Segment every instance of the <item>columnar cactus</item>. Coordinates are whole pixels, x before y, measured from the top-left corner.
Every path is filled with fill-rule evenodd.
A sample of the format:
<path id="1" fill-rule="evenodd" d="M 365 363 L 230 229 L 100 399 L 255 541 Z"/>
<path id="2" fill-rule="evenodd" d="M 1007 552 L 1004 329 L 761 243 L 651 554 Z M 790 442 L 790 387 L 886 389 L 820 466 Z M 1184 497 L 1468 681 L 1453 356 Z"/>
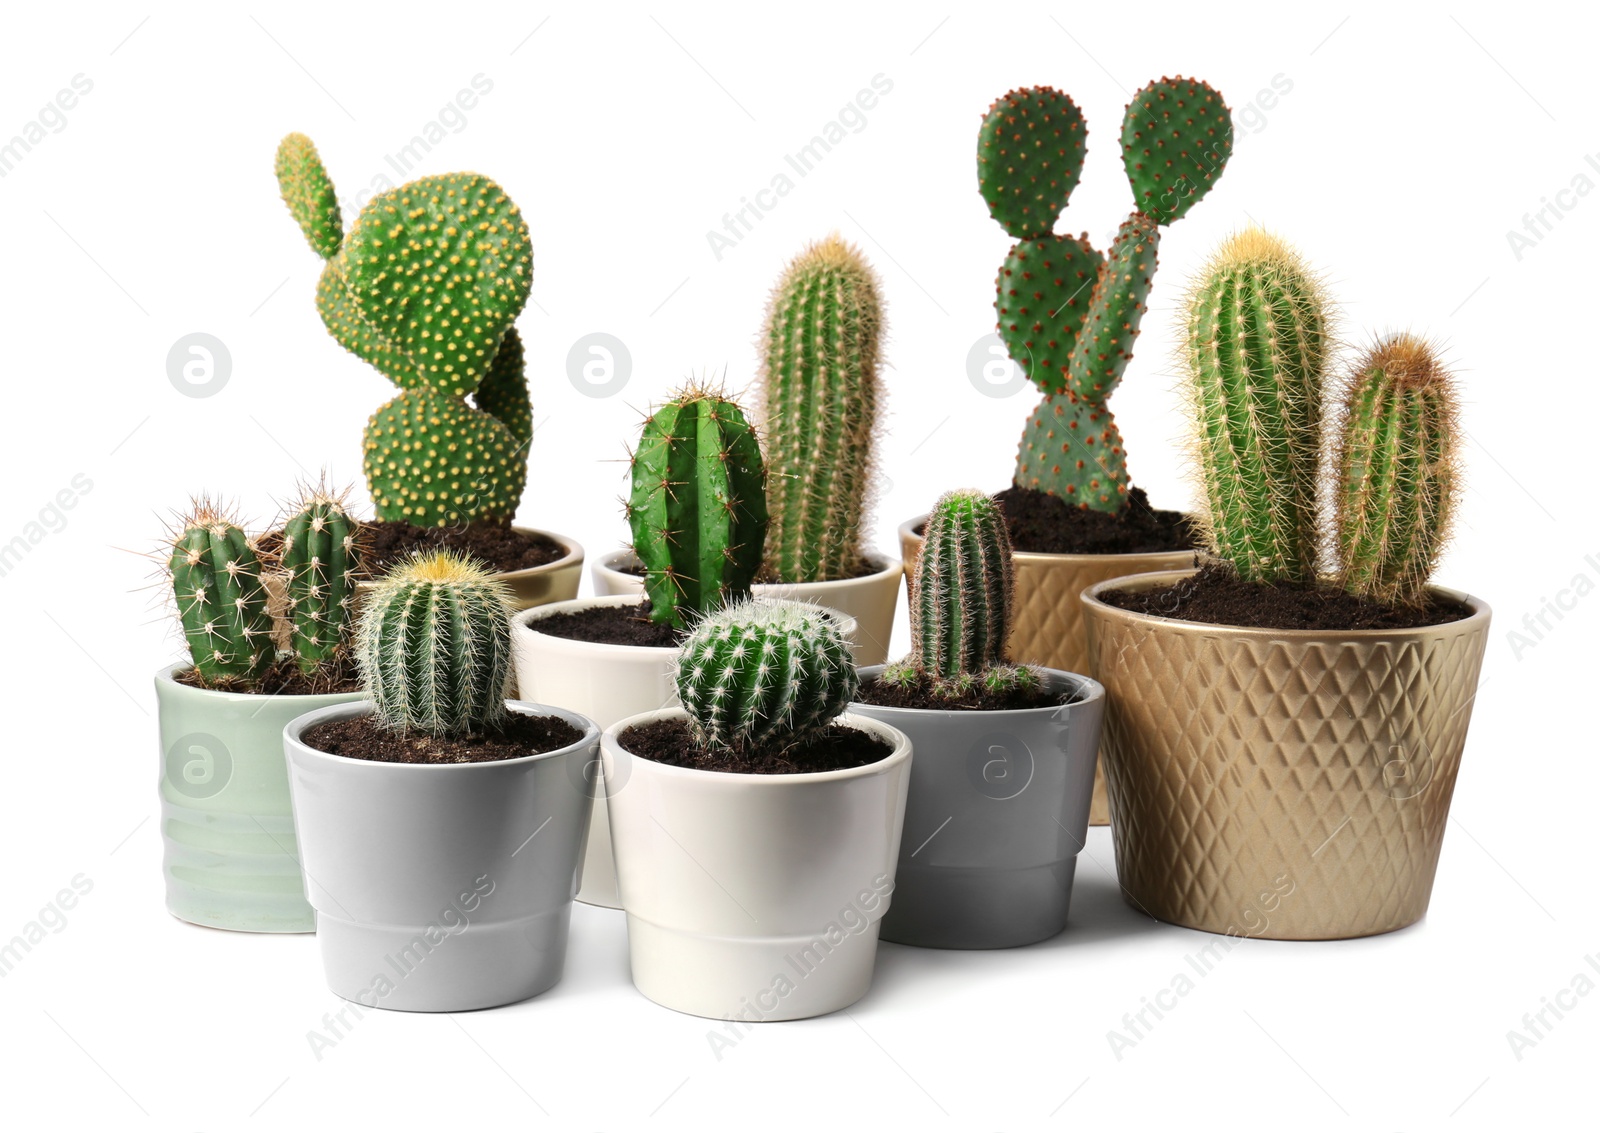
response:
<path id="1" fill-rule="evenodd" d="M 631 490 L 627 510 L 636 552 L 644 566 L 652 619 L 683 629 L 696 617 L 727 602 L 747 597 L 761 562 L 768 521 L 765 471 L 755 433 L 737 404 L 713 393 L 691 388 L 656 410 L 645 424 L 631 463 Z"/>
<path id="2" fill-rule="evenodd" d="M 375 412 L 365 431 L 365 473 L 379 519 L 428 526 L 451 526 L 479 519 L 510 521 L 526 483 L 526 453 L 532 430 L 520 341 L 512 324 L 528 299 L 533 274 L 529 231 L 517 207 L 493 181 L 474 173 L 430 176 L 377 195 L 365 206 L 348 234 L 343 233 L 334 189 L 309 138 L 291 133 L 278 147 L 277 170 L 282 195 L 314 250 L 327 261 L 317 288 L 317 308 L 333 338 L 400 386 L 401 394 Z"/>
<path id="3" fill-rule="evenodd" d="M 202 499 L 178 522 L 167 563 L 178 614 L 200 682 L 209 686 L 248 682 L 260 676 L 275 660 L 261 559 L 237 523 L 216 505 Z"/>
<path id="4" fill-rule="evenodd" d="M 788 266 L 770 298 L 764 332 L 760 397 L 768 471 L 768 505 L 771 517 L 765 558 L 772 573 L 784 582 L 820 582 L 854 576 L 864 558 L 861 538 L 879 396 L 878 370 L 882 322 L 876 275 L 857 249 L 835 235 L 809 247 Z"/>
<path id="5" fill-rule="evenodd" d="M 1234 564 L 1242 578 L 1258 581 L 1313 581 L 1317 568 L 1318 469 L 1321 441 L 1323 384 L 1328 357 L 1329 327 L 1321 285 L 1291 248 L 1260 229 L 1251 228 L 1226 241 L 1193 285 L 1187 301 L 1188 327 L 1186 353 L 1197 425 L 1198 467 L 1207 505 L 1204 518 L 1213 552 Z"/>
<path id="6" fill-rule="evenodd" d="M 677 689 L 697 741 L 709 749 L 735 752 L 789 745 L 812 738 L 836 719 L 854 697 L 858 682 L 849 647 L 832 613 L 798 602 L 746 600 L 707 615 L 695 628 L 682 649 L 676 677 Z"/>
<path id="7" fill-rule="evenodd" d="M 997 278 L 998 331 L 1013 359 L 1045 396 L 1029 419 L 1018 452 L 1014 483 L 1093 509 L 1116 514 L 1125 505 L 1129 483 L 1121 437 L 1106 401 L 1130 362 L 1156 267 L 1160 227 L 1181 218 L 1209 189 L 1232 153 L 1230 112 L 1217 92 L 1199 80 L 1172 78 L 1152 82 L 1136 94 L 1126 110 L 1121 134 L 1124 164 L 1137 210 L 1122 224 L 1107 256 L 1096 251 L 1084 237 L 1057 236 L 1051 232 L 1081 174 L 1087 134 L 1081 113 L 1069 96 L 1046 86 L 1015 90 L 994 102 L 984 120 L 978 142 L 979 187 L 992 215 L 1016 241 Z"/>
<path id="8" fill-rule="evenodd" d="M 363 604 L 357 642 L 357 663 L 378 724 L 393 730 L 441 735 L 458 735 L 491 729 L 506 716 L 505 702 L 511 683 L 511 597 L 506 586 L 471 561 L 453 553 L 442 551 L 418 555 L 377 581 Z"/>
<path id="9" fill-rule="evenodd" d="M 352 625 L 357 582 L 364 572 L 362 540 L 363 526 L 347 512 L 344 499 L 320 487 L 306 492 L 284 525 L 279 564 L 287 576 L 285 587 L 291 644 L 301 670 L 309 674 L 345 655 Z"/>
<path id="10" fill-rule="evenodd" d="M 1377 343 L 1353 368 L 1344 392 L 1342 431 L 1336 462 L 1336 544 L 1342 583 L 1353 592 L 1385 602 L 1408 603 L 1419 599 L 1445 545 L 1457 500 L 1457 407 L 1452 378 L 1426 342 L 1409 334 L 1397 334 Z"/>

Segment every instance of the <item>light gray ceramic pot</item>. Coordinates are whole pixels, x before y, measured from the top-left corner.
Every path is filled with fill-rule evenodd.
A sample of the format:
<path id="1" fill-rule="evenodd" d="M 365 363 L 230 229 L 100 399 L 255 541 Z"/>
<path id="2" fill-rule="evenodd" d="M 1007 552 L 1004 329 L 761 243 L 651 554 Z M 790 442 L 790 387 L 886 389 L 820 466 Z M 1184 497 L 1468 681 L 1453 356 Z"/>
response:
<path id="1" fill-rule="evenodd" d="M 1026 945 L 1057 935 L 1066 925 L 1076 859 L 1085 842 L 1105 695 L 1099 682 L 1074 674 L 1044 669 L 1047 689 L 1075 694 L 1069 705 L 1014 711 L 957 711 L 892 708 L 854 702 L 849 711 L 890 725 L 910 737 L 914 756 L 893 901 L 881 925 L 881 939 L 918 946 L 957 949 L 992 949 Z M 860 669 L 863 684 L 881 673 L 882 665 Z"/>
<path id="2" fill-rule="evenodd" d="M 338 995 L 368 1006 L 411 1011 L 462 1011 L 513 1003 L 545 991 L 561 979 L 580 856 L 591 813 L 584 770 L 597 756 L 599 729 L 577 713 L 519 701 L 507 702 L 514 712 L 565 719 L 583 734 L 578 742 L 550 753 L 494 762 L 434 765 L 359 760 L 317 751 L 300 738 L 316 724 L 371 713 L 370 701 L 317 710 L 291 722 L 282 733 L 308 897 L 315 914 L 328 987 Z"/>

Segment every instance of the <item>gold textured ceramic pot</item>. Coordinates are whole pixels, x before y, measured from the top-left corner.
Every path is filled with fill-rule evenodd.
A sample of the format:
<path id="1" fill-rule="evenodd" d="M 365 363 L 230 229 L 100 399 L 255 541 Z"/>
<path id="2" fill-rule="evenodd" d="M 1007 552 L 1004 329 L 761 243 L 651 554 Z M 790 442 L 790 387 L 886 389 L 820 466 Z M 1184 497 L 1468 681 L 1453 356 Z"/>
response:
<path id="1" fill-rule="evenodd" d="M 1193 572 L 1176 571 L 1103 582 L 1084 593 L 1092 674 L 1107 688 L 1108 702 L 1101 751 L 1109 787 L 1119 881 L 1128 903 L 1164 921 L 1211 932 L 1276 939 L 1335 939 L 1384 933 L 1412 924 L 1426 913 L 1487 639 L 1490 608 L 1466 594 L 1437 591 L 1468 604 L 1472 614 L 1455 622 L 1406 630 L 1308 631 L 1238 628 L 1154 617 L 1105 605 L 1096 595 L 1111 588 L 1144 590 L 1170 584 Z"/>
<path id="2" fill-rule="evenodd" d="M 1179 569 L 1194 565 L 1194 551 L 1135 554 L 1091 554 L 1075 555 L 1014 552 L 1015 588 L 1012 627 L 1008 644 L 1011 660 L 1088 676 L 1089 662 L 1086 635 L 1079 595 L 1090 586 L 1108 579 L 1147 572 Z M 908 595 L 923 539 L 916 531 L 927 519 L 920 516 L 901 525 L 899 531 Z M 1104 826 L 1109 820 L 1103 761 L 1096 768 L 1089 824 Z"/>

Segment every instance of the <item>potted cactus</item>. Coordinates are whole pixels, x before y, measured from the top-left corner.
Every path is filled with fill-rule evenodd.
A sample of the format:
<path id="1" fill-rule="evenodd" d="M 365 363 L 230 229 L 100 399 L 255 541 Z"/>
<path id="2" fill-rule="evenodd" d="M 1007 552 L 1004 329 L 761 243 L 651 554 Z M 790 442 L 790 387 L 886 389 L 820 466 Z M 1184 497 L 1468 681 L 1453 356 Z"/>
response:
<path id="1" fill-rule="evenodd" d="M 1135 205 L 1104 255 L 1083 236 L 1055 235 L 1053 229 L 1081 175 L 1087 126 L 1071 97 L 1048 86 L 1013 90 L 992 104 L 979 131 L 978 186 L 991 215 L 1015 242 L 1000 269 L 996 286 L 997 330 L 1012 359 L 1044 396 L 1023 428 L 1012 486 L 1003 493 L 1016 564 L 1016 606 L 1009 651 L 1016 660 L 1076 673 L 1088 670 L 1079 593 L 1091 583 L 1127 574 L 1191 564 L 1196 537 L 1185 515 L 1153 509 L 1129 478 L 1123 441 L 1108 402 L 1130 361 L 1155 274 L 1161 228 L 1183 217 L 1208 192 L 1232 154 L 1231 114 L 1217 91 L 1201 81 L 1178 77 L 1153 81 L 1135 94 L 1125 111 L 1120 138 L 1124 165 Z M 908 586 L 913 584 L 923 516 L 900 526 Z M 1103 779 L 1097 774 L 1092 823 L 1107 822 Z"/>
<path id="2" fill-rule="evenodd" d="M 529 231 L 519 209 L 496 183 L 480 175 L 463 173 L 422 178 L 374 196 L 346 234 L 334 188 L 309 137 L 290 133 L 279 145 L 275 164 L 281 195 L 311 246 L 325 262 L 317 287 L 316 308 L 332 338 L 395 384 L 400 393 L 373 413 L 364 436 L 364 471 L 378 521 L 371 528 L 373 563 L 379 569 L 399 561 L 416 548 L 445 547 L 463 550 L 497 567 L 520 608 L 575 597 L 582 566 L 583 549 L 569 538 L 511 525 L 525 489 L 533 419 L 516 321 L 530 294 L 533 264 Z"/>
<path id="3" fill-rule="evenodd" d="M 367 700 L 315 710 L 291 721 L 282 732 L 310 902 L 317 910 L 317 928 L 328 986 L 338 995 L 370 1007 L 417 1011 L 465 1011 L 519 1001 L 544 991 L 560 979 L 589 806 L 581 775 L 598 742 L 598 728 L 579 714 L 506 698 L 511 678 L 510 591 L 502 581 L 452 551 L 420 552 L 376 582 L 362 605 L 355 655 Z"/>
<path id="4" fill-rule="evenodd" d="M 930 513 L 912 594 L 912 655 L 894 664 L 863 669 L 853 713 L 891 725 L 909 736 L 915 752 L 894 901 L 883 921 L 882 939 L 924 947 L 1004 949 L 1053 937 L 1066 926 L 1077 852 L 1085 843 L 1104 698 L 1100 684 L 1078 674 L 1008 664 L 1005 653 L 1013 594 L 1013 558 L 1000 503 L 980 491 L 957 491 L 941 497 Z"/>
<path id="5" fill-rule="evenodd" d="M 305 490 L 281 525 L 282 535 L 270 549 L 249 538 L 225 508 L 201 498 L 175 523 L 164 557 L 171 595 L 190 659 L 164 667 L 155 676 L 163 773 L 159 781 L 166 903 L 171 914 L 185 921 L 216 928 L 265 932 L 310 932 L 314 916 L 303 895 L 281 738 L 285 723 L 306 711 L 359 698 L 348 661 L 353 590 L 363 573 L 363 526 L 350 516 L 342 497 L 319 487 Z"/>
<path id="6" fill-rule="evenodd" d="M 845 1008 L 864 995 L 871 981 L 880 921 L 891 902 L 912 748 L 905 735 L 877 721 L 844 713 L 858 683 L 851 656 L 835 615 L 812 605 L 753 599 L 708 614 L 691 632 L 677 664 L 675 682 L 683 707 L 646 712 L 615 723 L 602 736 L 602 761 L 634 984 L 651 1000 L 673 1009 L 705 1017 L 753 1022 L 805 1018 Z"/>
<path id="7" fill-rule="evenodd" d="M 1406 333 L 1380 340 L 1351 367 L 1331 431 L 1321 417 L 1330 351 L 1330 312 L 1321 287 L 1292 249 L 1258 229 L 1228 240 L 1192 286 L 1187 305 L 1187 360 L 1208 546 L 1219 561 L 1196 571 L 1157 573 L 1103 582 L 1084 594 L 1093 670 L 1109 692 L 1104 746 L 1119 877 L 1128 901 L 1159 918 L 1208 931 L 1293 939 L 1341 938 L 1386 932 L 1415 922 L 1426 912 L 1487 638 L 1490 610 L 1477 598 L 1427 584 L 1448 533 L 1459 487 L 1453 381 L 1428 344 Z M 1337 502 L 1330 532 L 1318 504 L 1325 497 Z M 1319 456 L 1332 452 L 1329 484 L 1319 478 Z M 1318 570 L 1325 546 L 1337 568 Z"/>
<path id="8" fill-rule="evenodd" d="M 814 602 L 857 619 L 853 650 L 858 664 L 875 665 L 887 660 L 901 573 L 900 561 L 865 549 L 863 541 L 880 396 L 878 373 L 882 324 L 877 276 L 858 250 L 835 235 L 808 247 L 788 266 L 768 302 L 759 393 L 762 446 L 766 456 L 768 525 L 763 566 L 753 590 L 756 595 Z M 596 562 L 594 573 L 597 593 L 638 593 L 643 587 L 643 566 L 632 549 Z"/>

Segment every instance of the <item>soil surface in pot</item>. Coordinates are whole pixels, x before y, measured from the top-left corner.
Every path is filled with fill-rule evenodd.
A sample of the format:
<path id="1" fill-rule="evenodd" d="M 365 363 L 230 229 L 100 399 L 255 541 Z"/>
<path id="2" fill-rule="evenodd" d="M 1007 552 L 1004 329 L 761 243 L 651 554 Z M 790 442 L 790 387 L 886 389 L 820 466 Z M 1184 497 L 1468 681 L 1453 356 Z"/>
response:
<path id="1" fill-rule="evenodd" d="M 1130 554 L 1192 550 L 1199 546 L 1198 537 L 1189 517 L 1182 512 L 1152 509 L 1143 489 L 1131 488 L 1125 508 L 1115 515 L 1069 504 L 1060 498 L 1032 489 L 1013 486 L 994 495 L 1003 507 L 1014 552 L 1062 554 Z"/>
<path id="2" fill-rule="evenodd" d="M 544 536 L 516 531 L 508 524 L 480 521 L 468 525 L 446 528 L 425 528 L 402 522 L 376 522 L 369 525 L 369 559 L 373 573 L 380 573 L 419 550 L 450 549 L 469 555 L 484 562 L 498 572 L 509 572 L 543 566 L 556 561 L 567 553 L 562 545 Z"/>
<path id="3" fill-rule="evenodd" d="M 599 644 L 648 647 L 677 647 L 687 634 L 666 623 L 659 623 L 649 620 L 650 602 L 646 599 L 639 604 L 618 606 L 598 606 L 576 611 L 548 615 L 535 620 L 529 628 L 550 636 Z"/>
<path id="4" fill-rule="evenodd" d="M 174 673 L 173 679 L 178 683 L 190 687 L 239 694 L 264 695 L 322 695 L 362 691 L 353 662 L 346 661 L 309 675 L 302 672 L 293 656 L 280 657 L 262 676 L 252 681 L 234 681 L 212 684 L 202 682 L 196 669 L 191 668 Z"/>
<path id="5" fill-rule="evenodd" d="M 1073 703 L 1077 698 L 1074 692 L 1051 692 L 1041 688 L 1030 691 L 1014 690 L 998 693 L 978 687 L 957 696 L 945 683 L 936 682 L 923 672 L 914 686 L 902 686 L 886 683 L 877 677 L 862 683 L 855 699 L 863 703 L 881 707 L 946 711 L 1010 711 L 1062 706 Z"/>
<path id="6" fill-rule="evenodd" d="M 580 741 L 583 733 L 562 719 L 512 713 L 497 730 L 454 736 L 432 736 L 422 733 L 400 733 L 381 728 L 370 715 L 325 722 L 306 730 L 301 737 L 306 745 L 322 752 L 363 760 L 415 764 L 454 764 L 490 762 L 536 755 L 566 747 Z"/>
<path id="7" fill-rule="evenodd" d="M 674 766 L 706 771 L 767 775 L 798 774 L 848 769 L 872 764 L 890 756 L 894 749 L 890 743 L 866 732 L 839 724 L 830 725 L 817 737 L 790 747 L 736 754 L 709 751 L 694 740 L 686 719 L 672 718 L 630 727 L 617 737 L 625 750 L 638 757 Z"/>
<path id="8" fill-rule="evenodd" d="M 851 572 L 832 581 L 850 580 L 876 574 L 882 567 L 876 566 L 863 557 Z M 615 568 L 621 573 L 641 578 L 645 577 L 646 571 L 642 564 L 636 561 L 630 561 Z M 761 584 L 781 584 L 787 581 L 780 578 L 764 564 L 754 582 Z"/>
<path id="9" fill-rule="evenodd" d="M 1430 594 L 1417 606 L 1390 606 L 1326 585 L 1315 586 L 1286 583 L 1259 583 L 1239 579 L 1228 566 L 1208 564 L 1196 574 L 1169 586 L 1139 591 L 1109 590 L 1100 593 L 1100 600 L 1111 606 L 1153 616 L 1236 627 L 1326 631 L 1408 629 L 1441 624 L 1469 617 L 1472 610 L 1464 603 Z"/>

